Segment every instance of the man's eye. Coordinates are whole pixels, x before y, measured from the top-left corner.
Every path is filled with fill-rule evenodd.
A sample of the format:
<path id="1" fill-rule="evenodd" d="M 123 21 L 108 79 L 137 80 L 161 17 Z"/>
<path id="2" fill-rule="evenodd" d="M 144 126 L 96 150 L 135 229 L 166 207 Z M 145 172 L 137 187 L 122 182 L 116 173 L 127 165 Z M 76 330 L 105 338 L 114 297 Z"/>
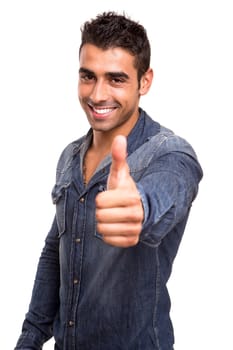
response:
<path id="1" fill-rule="evenodd" d="M 80 78 L 81 80 L 86 81 L 90 81 L 94 79 L 94 76 L 90 74 L 83 74 L 85 75 L 81 75 Z"/>
<path id="2" fill-rule="evenodd" d="M 120 84 L 124 83 L 124 79 L 122 78 L 112 78 L 111 80 L 113 84 Z"/>

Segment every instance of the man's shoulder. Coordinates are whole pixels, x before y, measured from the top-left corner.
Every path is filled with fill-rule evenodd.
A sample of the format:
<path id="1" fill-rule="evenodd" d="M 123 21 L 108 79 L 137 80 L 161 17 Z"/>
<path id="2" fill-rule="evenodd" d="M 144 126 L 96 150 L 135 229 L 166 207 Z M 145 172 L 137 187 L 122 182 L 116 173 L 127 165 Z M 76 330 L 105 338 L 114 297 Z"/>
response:
<path id="1" fill-rule="evenodd" d="M 192 157 L 192 158 L 197 159 L 195 152 L 191 145 L 185 139 L 178 135 L 174 133 L 174 131 L 162 125 L 155 121 L 143 111 L 145 118 L 145 126 L 147 130 L 147 136 L 144 142 L 136 149 L 129 156 L 127 160 L 131 170 L 131 172 L 136 172 L 148 167 L 152 160 L 154 161 L 159 158 L 165 155 L 175 152 L 181 154 L 185 154 Z"/>
<path id="2" fill-rule="evenodd" d="M 172 152 L 180 152 L 185 153 L 195 158 L 197 157 L 194 150 L 190 144 L 186 139 L 181 136 L 177 135 L 174 131 L 166 127 L 158 122 L 154 120 L 144 111 L 141 111 L 144 113 L 146 126 L 150 133 L 150 137 L 148 137 L 144 146 L 148 153 L 155 153 L 159 156 L 165 153 Z"/>

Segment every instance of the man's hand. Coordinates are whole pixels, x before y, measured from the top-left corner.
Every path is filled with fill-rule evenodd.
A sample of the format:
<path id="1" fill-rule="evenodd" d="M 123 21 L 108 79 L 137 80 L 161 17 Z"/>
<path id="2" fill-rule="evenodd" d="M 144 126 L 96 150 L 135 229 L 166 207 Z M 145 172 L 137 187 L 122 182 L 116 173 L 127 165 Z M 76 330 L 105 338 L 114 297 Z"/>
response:
<path id="1" fill-rule="evenodd" d="M 144 214 L 140 196 L 135 183 L 130 174 L 128 165 L 126 160 L 127 154 L 127 142 L 125 137 L 118 135 L 114 140 L 112 144 L 112 163 L 107 184 L 107 191 L 98 194 L 96 198 L 96 208 L 97 230 L 102 235 L 105 242 L 111 245 L 121 247 L 129 247 L 137 244 L 140 236 Z"/>

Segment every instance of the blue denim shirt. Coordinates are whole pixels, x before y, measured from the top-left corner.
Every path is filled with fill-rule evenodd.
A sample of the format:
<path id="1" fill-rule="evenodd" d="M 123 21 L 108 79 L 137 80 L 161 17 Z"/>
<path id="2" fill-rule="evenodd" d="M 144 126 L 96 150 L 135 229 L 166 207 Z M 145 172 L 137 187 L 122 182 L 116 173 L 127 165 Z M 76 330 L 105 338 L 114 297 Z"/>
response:
<path id="1" fill-rule="evenodd" d="M 110 155 L 103 161 L 86 187 L 83 182 L 82 171 L 83 158 L 92 138 L 92 130 L 85 136 L 69 145 L 63 152 L 58 163 L 56 181 L 52 193 L 53 201 L 56 205 L 56 215 L 50 231 L 47 236 L 39 262 L 30 305 L 16 349 L 41 349 L 44 342 L 54 335 L 56 350 L 172 350 L 174 341 L 173 329 L 169 314 L 170 310 L 170 300 L 166 285 L 170 275 L 173 262 L 180 244 L 192 203 L 197 193 L 202 171 L 192 147 L 183 139 L 177 136 L 151 119 L 144 111 L 140 110 L 139 120 L 128 137 L 128 162 L 131 174 L 137 185 L 144 208 L 144 221 L 139 243 L 135 247 L 119 248 L 105 244 L 96 230 L 95 207 L 95 198 L 98 193 L 105 190 L 111 161 Z"/>

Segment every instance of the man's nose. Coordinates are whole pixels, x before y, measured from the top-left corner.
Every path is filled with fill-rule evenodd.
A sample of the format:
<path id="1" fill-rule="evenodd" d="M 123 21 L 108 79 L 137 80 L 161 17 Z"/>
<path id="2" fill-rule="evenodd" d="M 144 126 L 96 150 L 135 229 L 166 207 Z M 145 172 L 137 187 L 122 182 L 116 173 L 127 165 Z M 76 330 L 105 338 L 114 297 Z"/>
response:
<path id="1" fill-rule="evenodd" d="M 102 81 L 96 81 L 95 86 L 94 84 L 93 89 L 91 93 L 90 97 L 94 103 L 97 103 L 102 101 L 106 101 L 108 97 L 108 87 L 106 82 Z"/>

